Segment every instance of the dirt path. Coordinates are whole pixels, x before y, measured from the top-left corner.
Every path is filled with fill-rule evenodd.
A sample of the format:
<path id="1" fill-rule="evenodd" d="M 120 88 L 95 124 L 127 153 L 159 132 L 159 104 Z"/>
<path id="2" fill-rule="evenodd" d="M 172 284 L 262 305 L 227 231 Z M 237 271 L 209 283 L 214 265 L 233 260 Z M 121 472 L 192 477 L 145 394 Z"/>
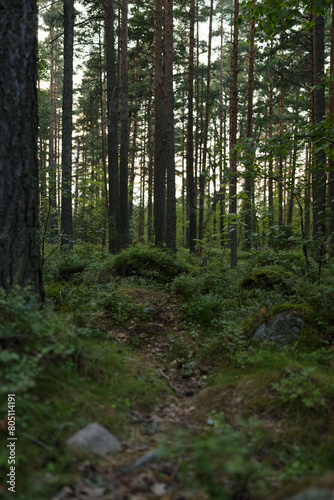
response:
<path id="1" fill-rule="evenodd" d="M 173 295 L 130 288 L 129 293 L 134 304 L 143 306 L 148 319 L 144 323 L 135 317 L 125 331 L 116 328 L 111 332 L 116 341 L 133 345 L 142 361 L 150 364 L 159 376 L 163 378 L 172 391 L 151 412 L 142 412 L 132 408 L 129 429 L 129 436 L 126 442 L 122 442 L 123 452 L 103 460 L 86 462 L 82 465 L 75 485 L 64 487 L 53 500 L 139 500 L 152 499 L 173 500 L 208 499 L 207 495 L 200 491 L 193 492 L 190 485 L 185 485 L 179 477 L 181 459 L 160 458 L 159 454 L 162 441 L 173 445 L 177 429 L 191 430 L 194 435 L 198 434 L 202 426 L 196 417 L 196 408 L 193 403 L 193 397 L 207 385 L 206 379 L 208 375 L 207 369 L 192 360 L 191 343 L 186 348 L 182 346 L 183 356 L 178 356 L 178 347 L 174 347 L 184 337 L 185 327 L 175 299 Z"/>

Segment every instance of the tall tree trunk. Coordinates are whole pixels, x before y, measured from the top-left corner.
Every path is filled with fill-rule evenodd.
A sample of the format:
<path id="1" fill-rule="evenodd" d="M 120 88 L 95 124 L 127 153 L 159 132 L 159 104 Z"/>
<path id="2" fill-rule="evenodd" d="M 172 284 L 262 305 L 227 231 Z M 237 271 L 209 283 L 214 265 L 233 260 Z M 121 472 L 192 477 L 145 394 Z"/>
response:
<path id="1" fill-rule="evenodd" d="M 305 218 L 305 238 L 310 238 L 311 220 L 311 171 L 310 167 L 311 161 L 311 145 L 306 146 L 306 147 L 305 158 L 306 156 L 305 171 L 305 202 L 304 206 Z"/>
<path id="2" fill-rule="evenodd" d="M 211 57 L 212 35 L 213 9 L 213 0 L 211 0 L 210 7 L 209 29 L 208 48 L 208 65 L 207 70 L 206 93 L 205 118 L 204 124 L 203 143 L 203 156 L 202 165 L 199 182 L 200 193 L 199 194 L 199 223 L 198 236 L 201 241 L 204 236 L 204 201 L 205 185 L 205 181 L 207 170 L 207 164 L 206 166 L 207 159 L 208 141 L 209 119 L 210 97 L 211 69 Z"/>
<path id="3" fill-rule="evenodd" d="M 239 0 L 234 0 L 234 31 L 232 55 L 232 76 L 231 99 L 231 120 L 230 145 L 231 149 L 230 158 L 230 178 L 229 193 L 230 205 L 229 209 L 230 221 L 231 260 L 231 267 L 234 268 L 237 264 L 237 203 L 237 153 L 235 148 L 237 140 L 237 115 L 238 93 L 237 83 L 238 81 L 238 26 Z"/>
<path id="4" fill-rule="evenodd" d="M 147 119 L 148 135 L 148 189 L 148 219 L 147 223 L 148 227 L 148 243 L 152 243 L 154 238 L 153 223 L 153 154 L 154 146 L 153 142 L 152 125 L 151 100 L 149 98 L 148 105 Z"/>
<path id="5" fill-rule="evenodd" d="M 247 118 L 246 133 L 248 150 L 246 155 L 245 182 L 245 250 L 250 250 L 252 246 L 252 197 L 254 181 L 253 162 L 253 100 L 254 78 L 254 37 L 255 21 L 253 18 L 250 23 L 249 61 L 248 76 L 248 88 L 247 111 Z M 252 0 L 252 8 L 255 9 L 255 0 Z"/>
<path id="6" fill-rule="evenodd" d="M 197 17 L 196 28 L 196 61 L 195 80 L 196 108 L 195 139 L 195 155 L 194 174 L 195 196 L 195 205 L 197 208 L 197 193 L 198 179 L 198 175 L 200 160 L 201 137 L 200 132 L 200 120 L 201 112 L 200 103 L 199 70 L 199 25 L 198 4 L 199 0 L 196 0 L 196 4 L 195 9 Z"/>
<path id="7" fill-rule="evenodd" d="M 128 134 L 129 130 L 128 121 L 128 56 L 127 52 L 128 36 L 128 0 L 122 0 L 121 11 L 121 86 L 121 116 L 120 114 L 121 128 L 120 157 L 120 248 L 126 248 L 129 243 L 129 231 L 128 208 L 128 161 L 129 139 Z"/>
<path id="8" fill-rule="evenodd" d="M 49 141 L 49 207 L 50 215 L 49 219 L 50 223 L 50 234 L 53 239 L 58 236 L 57 218 L 57 202 L 56 177 L 55 146 L 56 112 L 56 101 L 55 78 L 55 31 L 53 21 L 52 22 L 50 36 L 51 34 L 51 50 L 50 73 L 50 118 Z M 54 11 L 54 0 L 52 0 L 51 11 Z"/>
<path id="9" fill-rule="evenodd" d="M 64 67 L 63 90 L 63 106 L 62 129 L 62 186 L 61 209 L 61 244 L 69 249 L 73 249 L 73 232 L 72 209 L 72 107 L 73 103 L 72 99 L 73 91 L 73 50 L 74 28 L 74 0 L 64 0 Z"/>
<path id="10" fill-rule="evenodd" d="M 100 39 L 100 32 L 99 34 L 99 58 L 100 92 L 100 105 L 101 127 L 101 132 L 102 154 L 103 176 L 104 189 L 106 208 L 106 212 L 107 220 L 109 217 L 109 201 L 108 190 L 107 167 L 107 159 L 106 136 L 105 111 L 105 99 L 104 97 L 105 93 L 105 89 L 104 66 L 102 60 L 102 45 Z"/>
<path id="11" fill-rule="evenodd" d="M 326 178 L 326 156 L 323 149 L 320 149 L 314 153 L 314 162 L 312 174 L 313 200 L 313 239 L 318 243 L 315 257 L 318 262 L 322 262 L 325 257 L 325 224 Z M 320 15 L 315 17 L 314 34 L 314 78 L 315 82 L 314 99 L 314 113 L 315 125 L 319 124 L 323 121 L 325 114 L 325 90 L 323 84 L 325 58 L 324 51 L 324 17 Z"/>
<path id="12" fill-rule="evenodd" d="M 30 285 L 40 301 L 44 298 L 40 257 L 39 224 L 39 195 L 37 145 L 38 135 L 37 67 L 37 0 L 12 0 L 2 4 L 0 19 L 0 138 L 0 286 L 8 292 L 15 286 L 22 288 Z"/>
<path id="13" fill-rule="evenodd" d="M 136 107 L 133 118 L 133 127 L 132 140 L 131 163 L 130 180 L 129 185 L 130 183 L 129 196 L 129 222 L 131 229 L 132 234 L 132 228 L 133 206 L 134 190 L 135 174 L 136 176 L 135 170 L 136 148 L 137 137 L 137 133 L 138 111 Z M 131 241 L 131 235 L 130 238 Z"/>
<path id="14" fill-rule="evenodd" d="M 328 191 L 330 212 L 329 225 L 329 235 L 330 239 L 329 248 L 329 254 L 330 258 L 334 257 L 334 146 L 331 142 L 330 148 L 329 163 L 329 182 Z M 331 34 L 330 57 L 330 81 L 331 81 L 329 89 L 329 120 L 332 127 L 334 123 L 334 80 L 333 82 L 334 74 L 334 0 L 332 2 L 332 15 Z"/>
<path id="15" fill-rule="evenodd" d="M 74 218 L 76 218 L 78 212 L 79 192 L 79 169 L 80 149 L 80 141 L 78 138 L 77 145 L 77 153 L 76 160 L 75 179 L 75 194 L 74 213 Z"/>
<path id="16" fill-rule="evenodd" d="M 194 87 L 193 83 L 194 79 L 194 54 L 195 38 L 194 34 L 195 26 L 195 0 L 191 0 L 190 5 L 190 23 L 189 46 L 188 82 L 188 114 L 187 137 L 187 219 L 188 224 L 187 231 L 187 244 L 191 252 L 195 252 L 196 238 L 196 187 L 194 177 L 194 136 L 193 132 L 194 122 L 193 110 L 194 96 Z"/>
<path id="17" fill-rule="evenodd" d="M 173 80 L 173 0 L 165 0 L 165 65 L 164 92 L 165 118 L 165 127 L 166 141 L 165 145 L 166 155 L 167 187 L 167 212 L 166 216 L 167 222 L 167 237 L 166 244 L 172 251 L 176 251 L 176 208 L 175 185 L 175 160 L 174 156 L 175 152 L 174 139 L 174 103 Z"/>
<path id="18" fill-rule="evenodd" d="M 224 114 L 224 19 L 223 6 L 224 0 L 221 0 L 221 9 L 220 32 L 220 113 L 219 136 L 220 152 L 219 159 L 220 175 L 219 173 L 220 189 L 219 203 L 220 209 L 219 211 L 220 215 L 219 219 L 220 221 L 219 227 L 220 235 L 220 241 L 222 248 L 225 243 L 224 232 L 225 226 L 224 222 L 225 212 L 225 204 L 226 190 L 225 186 L 226 178 L 225 166 L 226 158 L 226 110 Z"/>
<path id="19" fill-rule="evenodd" d="M 293 145 L 294 143 L 293 151 L 291 169 L 289 183 L 290 184 L 289 188 L 289 194 L 288 213 L 287 224 L 291 226 L 292 225 L 293 217 L 293 211 L 295 195 L 295 176 L 297 164 L 297 144 L 298 144 L 296 135 L 297 133 L 297 126 L 296 124 Z"/>
<path id="20" fill-rule="evenodd" d="M 278 223 L 279 227 L 282 227 L 284 222 L 283 217 L 283 156 L 281 151 L 279 158 L 278 167 L 278 198 L 279 196 L 278 204 L 279 218 Z M 281 142 L 283 139 L 283 111 L 284 97 L 283 88 L 281 84 L 280 93 L 280 130 Z M 282 141 L 281 146 L 282 148 Z"/>
<path id="21" fill-rule="evenodd" d="M 118 163 L 118 116 L 117 101 L 116 68 L 114 30 L 114 0 L 104 0 L 105 14 L 106 44 L 107 80 L 107 109 L 108 131 L 108 159 L 109 181 L 109 251 L 115 254 L 119 249 L 119 186 Z"/>
<path id="22" fill-rule="evenodd" d="M 155 101 L 154 108 L 155 112 L 154 133 L 154 214 L 155 246 L 162 246 L 165 242 L 165 236 L 164 232 L 166 212 L 166 204 L 165 181 L 166 174 L 165 151 L 164 145 L 165 141 L 164 113 L 163 90 L 163 62 L 162 60 L 163 38 L 162 34 L 163 30 L 163 5 L 162 0 L 155 0 L 154 28 L 154 93 Z"/>
<path id="23" fill-rule="evenodd" d="M 273 155 L 270 151 L 268 161 L 268 194 L 269 216 L 268 218 L 269 222 L 269 229 L 270 231 L 274 224 L 274 212 L 273 189 Z M 268 127 L 268 137 L 271 142 L 273 135 L 273 89 L 272 76 L 270 73 L 269 78 L 269 99 L 268 108 L 269 106 L 268 113 L 269 120 Z"/>

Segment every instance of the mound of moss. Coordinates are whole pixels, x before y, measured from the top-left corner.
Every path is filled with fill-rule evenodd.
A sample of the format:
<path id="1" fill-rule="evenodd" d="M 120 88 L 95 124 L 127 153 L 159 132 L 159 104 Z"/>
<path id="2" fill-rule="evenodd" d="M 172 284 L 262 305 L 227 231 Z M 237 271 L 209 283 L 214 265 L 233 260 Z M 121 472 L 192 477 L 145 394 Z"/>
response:
<path id="1" fill-rule="evenodd" d="M 183 260 L 173 253 L 168 250 L 137 246 L 122 251 L 115 256 L 112 268 L 113 276 L 132 277 L 139 277 L 154 281 L 162 285 L 170 283 L 174 278 L 182 273 L 189 273 L 189 266 Z"/>
<path id="2" fill-rule="evenodd" d="M 249 274 L 240 284 L 241 288 L 248 290 L 258 288 L 270 290 L 274 289 L 275 287 L 279 288 L 284 292 L 289 292 L 292 288 L 292 279 L 296 277 L 291 273 L 285 271 L 268 267 L 258 269 Z"/>

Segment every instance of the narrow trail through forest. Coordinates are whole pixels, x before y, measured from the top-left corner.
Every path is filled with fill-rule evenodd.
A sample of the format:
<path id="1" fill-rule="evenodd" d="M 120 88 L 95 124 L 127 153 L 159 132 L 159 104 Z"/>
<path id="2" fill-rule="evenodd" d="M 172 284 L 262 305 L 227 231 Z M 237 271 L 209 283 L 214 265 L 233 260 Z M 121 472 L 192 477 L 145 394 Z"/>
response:
<path id="1" fill-rule="evenodd" d="M 177 350 L 172 346 L 184 337 L 185 327 L 174 295 L 139 289 L 130 289 L 129 293 L 135 304 L 144 306 L 144 312 L 148 317 L 147 327 L 143 328 L 142 323 L 134 318 L 126 331 L 114 328 L 110 333 L 118 343 L 134 345 L 134 355 L 138 356 L 142 363 L 148 363 L 159 377 L 163 377 L 171 392 L 150 411 L 144 412 L 131 408 L 131 422 L 127 422 L 129 431 L 128 438 L 122 442 L 122 452 L 101 460 L 93 458 L 81 464 L 75 484 L 63 488 L 52 500 L 143 500 L 147 499 L 180 500 L 196 499 L 200 500 L 209 498 L 204 492 L 192 490 L 190 485 L 186 485 L 179 477 L 181 458 L 161 457 L 161 443 L 173 444 L 175 435 L 180 428 L 188 431 L 195 436 L 202 431 L 204 425 L 211 425 L 210 421 L 203 423 L 203 415 L 199 416 L 198 409 L 194 400 L 199 392 L 207 386 L 208 368 L 200 365 L 197 361 L 191 361 L 192 353 L 190 345 L 188 353 L 189 361 L 174 354 Z"/>

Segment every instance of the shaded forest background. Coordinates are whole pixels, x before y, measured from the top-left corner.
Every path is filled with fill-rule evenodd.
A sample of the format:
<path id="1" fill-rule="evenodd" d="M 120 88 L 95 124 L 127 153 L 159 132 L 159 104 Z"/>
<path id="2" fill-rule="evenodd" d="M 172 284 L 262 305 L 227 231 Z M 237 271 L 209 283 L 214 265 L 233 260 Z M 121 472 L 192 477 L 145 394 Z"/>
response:
<path id="1" fill-rule="evenodd" d="M 74 25 L 74 50 L 83 79 L 75 79 L 72 103 L 65 94 L 73 68 L 64 61 L 72 57 L 71 37 L 61 42 L 67 26 L 61 2 L 40 3 L 40 25 L 46 37 L 40 44 L 39 100 L 40 105 L 39 150 L 42 225 L 47 240 L 68 236 L 70 241 L 97 242 L 114 252 L 134 242 L 149 242 L 174 249 L 178 246 L 201 249 L 208 245 L 231 247 L 231 266 L 237 265 L 236 249 L 301 246 L 322 261 L 327 251 L 331 255 L 331 236 L 333 225 L 332 194 L 332 78 L 333 68 L 330 2 L 247 2 L 211 1 L 210 5 L 199 1 L 174 4 L 170 2 L 80 2 L 71 14 Z M 73 108 L 73 140 L 68 142 L 68 121 Z"/>

